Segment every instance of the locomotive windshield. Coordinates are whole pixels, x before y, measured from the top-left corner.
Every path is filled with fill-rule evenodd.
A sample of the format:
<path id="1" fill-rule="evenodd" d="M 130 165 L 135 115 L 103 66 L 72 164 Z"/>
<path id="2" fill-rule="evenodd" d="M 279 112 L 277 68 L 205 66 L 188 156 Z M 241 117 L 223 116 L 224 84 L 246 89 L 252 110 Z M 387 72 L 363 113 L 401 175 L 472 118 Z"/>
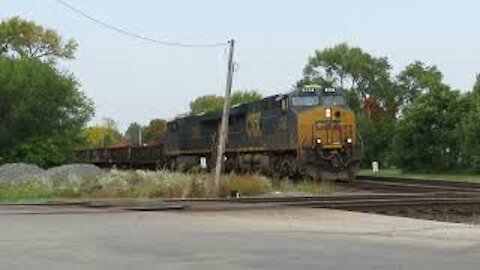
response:
<path id="1" fill-rule="evenodd" d="M 296 96 L 292 97 L 292 105 L 295 106 L 315 106 L 319 104 L 319 101 L 318 96 Z"/>
<path id="2" fill-rule="evenodd" d="M 342 106 L 346 105 L 346 101 L 343 92 L 340 88 L 334 89 L 336 88 L 325 88 L 323 92 L 321 94 L 321 101 L 322 105 L 327 106 L 333 106 L 337 105 L 338 106 Z"/>
<path id="3" fill-rule="evenodd" d="M 346 102 L 344 92 L 341 88 L 323 88 L 319 86 L 313 85 L 312 86 L 308 85 L 297 92 L 296 95 L 292 96 L 292 105 L 295 107 L 308 107 L 321 105 L 324 106 L 346 106 Z"/>
<path id="4" fill-rule="evenodd" d="M 334 105 L 343 106 L 347 103 L 346 102 L 344 97 L 340 95 L 341 96 L 336 95 L 338 96 L 324 96 L 322 99 L 322 105 L 329 105 L 336 106 Z"/>

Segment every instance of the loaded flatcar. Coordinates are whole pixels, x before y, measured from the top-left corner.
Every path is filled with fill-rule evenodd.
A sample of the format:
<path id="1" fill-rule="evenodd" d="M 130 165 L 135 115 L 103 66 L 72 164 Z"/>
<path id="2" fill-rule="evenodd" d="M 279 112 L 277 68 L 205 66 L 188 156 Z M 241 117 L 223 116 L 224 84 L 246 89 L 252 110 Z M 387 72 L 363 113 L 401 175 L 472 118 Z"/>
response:
<path id="1" fill-rule="evenodd" d="M 163 143 L 149 144 L 151 145 L 138 146 L 124 145 L 101 148 L 85 149 L 80 149 L 75 151 L 76 156 L 79 160 L 91 163 L 101 167 L 110 167 L 115 166 L 118 168 L 143 168 L 154 169 L 164 167 Z"/>

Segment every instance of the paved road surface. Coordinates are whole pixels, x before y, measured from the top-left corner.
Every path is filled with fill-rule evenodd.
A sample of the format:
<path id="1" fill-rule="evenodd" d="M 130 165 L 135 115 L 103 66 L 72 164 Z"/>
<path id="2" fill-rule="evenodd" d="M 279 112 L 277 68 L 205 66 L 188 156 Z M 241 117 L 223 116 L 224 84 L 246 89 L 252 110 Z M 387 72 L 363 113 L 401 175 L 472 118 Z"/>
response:
<path id="1" fill-rule="evenodd" d="M 480 269 L 480 227 L 415 220 L 403 218 L 318 209 L 286 209 L 225 212 L 152 212 L 51 214 L 47 215 L 24 212 L 18 215 L 16 211 L 0 209 L 0 269 L 12 270 L 19 269 L 71 270 L 76 269 L 355 269 Z"/>

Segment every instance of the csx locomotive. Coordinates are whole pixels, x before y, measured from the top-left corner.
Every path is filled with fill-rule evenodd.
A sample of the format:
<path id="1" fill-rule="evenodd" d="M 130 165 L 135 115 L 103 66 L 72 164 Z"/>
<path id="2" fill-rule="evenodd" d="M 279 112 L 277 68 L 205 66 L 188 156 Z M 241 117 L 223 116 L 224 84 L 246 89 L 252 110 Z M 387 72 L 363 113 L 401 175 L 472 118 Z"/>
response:
<path id="1" fill-rule="evenodd" d="M 315 179 L 353 179 L 358 171 L 361 156 L 360 145 L 357 141 L 354 112 L 347 107 L 342 89 L 311 87 L 306 87 L 288 94 L 271 96 L 261 100 L 232 107 L 229 116 L 229 130 L 225 155 L 225 171 L 232 171 L 240 173 L 259 172 L 280 177 L 300 177 L 309 176 Z M 184 171 L 192 170 L 202 167 L 208 170 L 214 167 L 216 148 L 218 141 L 218 132 L 221 121 L 221 112 L 179 117 L 167 124 L 166 138 L 163 144 L 150 146 L 84 150 L 77 152 L 82 158 L 99 165 L 111 165 L 137 167 L 149 165 Z"/>

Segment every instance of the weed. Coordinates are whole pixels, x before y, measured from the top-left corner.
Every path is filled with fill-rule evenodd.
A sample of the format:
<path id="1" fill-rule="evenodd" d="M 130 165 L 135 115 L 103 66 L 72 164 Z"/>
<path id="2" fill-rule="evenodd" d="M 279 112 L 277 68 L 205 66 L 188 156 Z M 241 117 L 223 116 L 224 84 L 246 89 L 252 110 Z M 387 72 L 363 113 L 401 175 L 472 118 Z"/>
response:
<path id="1" fill-rule="evenodd" d="M 251 196 L 263 194 L 271 190 L 272 189 L 272 185 L 271 181 L 267 178 L 263 176 L 254 174 L 238 175 L 233 174 L 229 174 L 224 177 L 221 187 L 221 196 L 229 196 L 232 191 L 236 191 L 243 196 Z"/>
<path id="2" fill-rule="evenodd" d="M 323 194 L 332 194 L 335 190 L 335 185 L 334 181 L 321 181 L 305 180 L 293 181 L 288 179 L 284 179 L 280 181 L 276 181 L 273 187 L 273 190 L 283 192 L 297 192 L 316 195 Z"/>
<path id="3" fill-rule="evenodd" d="M 213 196 L 210 193 L 213 176 L 209 174 L 193 173 L 188 174 L 168 171 L 118 170 L 114 169 L 106 173 L 88 178 L 74 178 L 48 180 L 48 178 L 30 179 L 19 182 L 0 185 L 0 202 L 26 201 L 24 200 L 34 201 L 54 199 L 85 198 L 198 198 Z M 232 191 L 238 192 L 241 196 L 252 196 L 261 195 L 274 190 L 298 192 L 313 194 L 323 194 L 332 192 L 333 188 L 332 182 L 324 182 L 302 181 L 296 183 L 289 181 L 279 181 L 272 184 L 271 180 L 263 176 L 255 174 L 238 175 L 234 174 L 228 174 L 223 177 L 219 196 L 225 197 L 230 195 Z"/>

